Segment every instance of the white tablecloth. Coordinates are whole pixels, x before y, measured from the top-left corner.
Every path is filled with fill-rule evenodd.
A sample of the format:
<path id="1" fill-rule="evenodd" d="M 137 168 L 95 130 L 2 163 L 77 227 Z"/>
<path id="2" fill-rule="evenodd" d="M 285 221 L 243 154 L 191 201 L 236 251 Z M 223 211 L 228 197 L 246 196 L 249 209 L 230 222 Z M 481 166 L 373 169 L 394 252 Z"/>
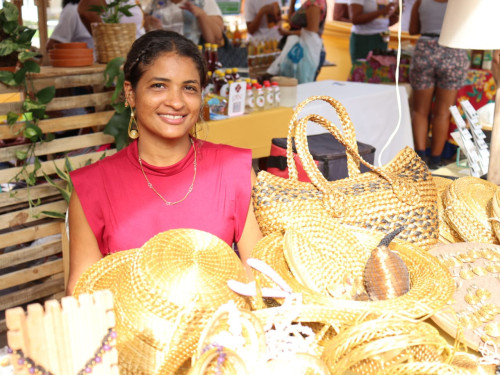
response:
<path id="1" fill-rule="evenodd" d="M 355 127 L 357 141 L 371 145 L 376 148 L 375 159 L 375 165 L 384 165 L 394 158 L 398 152 L 406 146 L 413 147 L 413 141 L 407 91 L 404 87 L 399 87 L 401 102 L 401 123 L 396 133 L 383 152 L 382 150 L 396 128 L 398 121 L 397 91 L 394 85 L 375 84 L 326 80 L 311 83 L 299 84 L 297 90 L 297 104 L 311 96 L 324 95 L 330 96 L 342 103 L 346 109 Z M 313 113 L 320 115 L 332 121 L 340 128 L 340 122 L 332 107 L 325 102 L 315 101 L 306 106 L 301 113 L 305 115 Z M 309 123 L 307 134 L 312 135 L 327 131 L 317 124 Z M 379 156 L 381 151 L 382 155 L 379 163 Z"/>

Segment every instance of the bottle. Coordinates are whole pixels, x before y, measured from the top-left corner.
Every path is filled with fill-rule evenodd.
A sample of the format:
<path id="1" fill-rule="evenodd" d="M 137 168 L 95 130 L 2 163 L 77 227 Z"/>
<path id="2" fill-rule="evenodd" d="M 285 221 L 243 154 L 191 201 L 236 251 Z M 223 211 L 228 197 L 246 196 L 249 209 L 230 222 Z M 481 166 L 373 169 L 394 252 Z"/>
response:
<path id="1" fill-rule="evenodd" d="M 223 85 L 227 83 L 223 72 L 219 70 L 216 70 L 215 72 L 216 76 L 214 80 L 214 88 L 215 94 L 220 95 L 221 89 Z"/>
<path id="2" fill-rule="evenodd" d="M 234 67 L 233 69 L 232 67 L 232 76 L 234 81 L 237 81 L 241 79 L 240 75 L 239 74 L 238 68 Z"/>
<path id="3" fill-rule="evenodd" d="M 221 68 L 222 66 L 218 58 L 218 48 L 217 44 L 211 44 L 211 67 L 212 69 L 209 68 L 209 70 L 215 70 Z"/>
<path id="4" fill-rule="evenodd" d="M 483 50 L 472 50 L 471 53 L 471 68 L 474 69 L 481 69 L 482 65 L 483 56 L 484 52 Z"/>
<path id="5" fill-rule="evenodd" d="M 233 45 L 234 47 L 238 47 L 241 45 L 242 39 L 242 34 L 240 30 L 239 29 L 238 22 L 236 22 L 235 25 L 235 29 L 233 33 Z"/>
<path id="6" fill-rule="evenodd" d="M 225 70 L 225 75 L 226 81 L 233 80 L 232 69 L 230 68 L 226 69 Z"/>
<path id="7" fill-rule="evenodd" d="M 211 53 L 211 44 L 209 43 L 205 43 L 204 46 L 204 58 L 206 62 L 208 69 L 208 70 L 213 72 L 214 71 L 210 69 L 212 64 L 211 63 L 212 54 Z"/>
<path id="8" fill-rule="evenodd" d="M 492 68 L 492 50 L 485 50 L 484 52 L 482 65 L 482 69 L 487 70 L 491 70 Z"/>
<path id="9" fill-rule="evenodd" d="M 235 81 L 231 80 L 227 80 L 227 82 L 222 85 L 220 90 L 220 94 L 219 95 L 223 97 L 228 98 L 229 96 L 230 85 Z"/>
<path id="10" fill-rule="evenodd" d="M 213 76 L 213 72 L 209 71 L 208 70 L 207 77 L 207 84 L 204 90 L 204 94 L 206 95 L 215 93 L 215 90 Z"/>
<path id="11" fill-rule="evenodd" d="M 251 83 L 247 82 L 246 90 L 245 105 L 245 114 L 253 113 L 255 104 L 253 92 Z"/>
<path id="12" fill-rule="evenodd" d="M 267 110 L 273 108 L 274 104 L 274 93 L 271 84 L 267 79 L 263 83 L 264 87 L 263 91 L 264 91 L 265 102 L 264 106 L 264 110 Z"/>
<path id="13" fill-rule="evenodd" d="M 280 88 L 278 82 L 272 82 L 272 87 L 274 91 L 274 108 L 280 107 Z"/>
<path id="14" fill-rule="evenodd" d="M 265 100 L 264 92 L 261 84 L 256 84 L 255 88 L 256 92 L 255 99 L 255 107 L 256 111 L 263 111 L 265 106 L 266 98 Z"/>

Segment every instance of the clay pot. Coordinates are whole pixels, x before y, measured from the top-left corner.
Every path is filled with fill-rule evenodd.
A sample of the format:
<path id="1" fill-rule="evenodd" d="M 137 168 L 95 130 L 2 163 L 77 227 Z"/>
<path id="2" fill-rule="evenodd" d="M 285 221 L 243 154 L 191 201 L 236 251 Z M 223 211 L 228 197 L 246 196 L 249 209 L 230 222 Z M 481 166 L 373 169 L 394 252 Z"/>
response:
<path id="1" fill-rule="evenodd" d="M 72 42 L 68 43 L 59 43 L 55 44 L 55 48 L 58 49 L 87 49 L 88 47 L 86 42 Z"/>
<path id="2" fill-rule="evenodd" d="M 89 56 L 91 57 L 73 58 L 66 58 L 62 59 L 58 58 L 49 58 L 50 62 L 50 64 L 54 67 L 77 67 L 88 66 L 93 65 L 93 56 Z"/>
<path id="3" fill-rule="evenodd" d="M 85 48 L 87 49 L 54 49 L 49 51 L 49 58 L 64 59 L 79 58 L 92 57 L 93 55 L 93 50 L 91 49 Z"/>

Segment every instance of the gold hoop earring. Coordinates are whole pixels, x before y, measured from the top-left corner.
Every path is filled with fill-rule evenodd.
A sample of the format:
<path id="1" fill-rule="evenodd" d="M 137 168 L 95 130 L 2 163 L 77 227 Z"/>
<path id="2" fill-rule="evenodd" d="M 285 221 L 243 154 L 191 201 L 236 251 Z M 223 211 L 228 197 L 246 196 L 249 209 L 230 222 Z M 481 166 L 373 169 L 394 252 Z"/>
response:
<path id="1" fill-rule="evenodd" d="M 131 106 L 131 111 L 130 120 L 128 126 L 128 134 L 131 139 L 137 139 L 139 136 L 139 132 L 137 123 L 135 119 L 133 108 Z M 135 128 L 132 128 L 132 127 L 135 123 Z"/>

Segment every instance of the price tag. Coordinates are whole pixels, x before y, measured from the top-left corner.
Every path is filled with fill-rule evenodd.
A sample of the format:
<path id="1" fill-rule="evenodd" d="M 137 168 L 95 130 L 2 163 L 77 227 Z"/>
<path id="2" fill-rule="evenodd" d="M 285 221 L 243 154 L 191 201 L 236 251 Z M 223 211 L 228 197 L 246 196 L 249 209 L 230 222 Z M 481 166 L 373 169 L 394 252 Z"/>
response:
<path id="1" fill-rule="evenodd" d="M 229 91 L 228 112 L 228 116 L 235 116 L 244 114 L 245 105 L 246 89 L 246 83 L 242 82 L 235 82 L 230 85 Z"/>
<path id="2" fill-rule="evenodd" d="M 471 174 L 471 176 L 476 177 L 480 177 L 481 175 L 481 170 L 480 166 L 476 163 L 469 163 L 469 167 Z"/>
<path id="3" fill-rule="evenodd" d="M 464 129 L 466 128 L 466 124 L 459 112 L 457 107 L 455 106 L 451 106 L 449 109 L 454 119 L 458 129 Z"/>

